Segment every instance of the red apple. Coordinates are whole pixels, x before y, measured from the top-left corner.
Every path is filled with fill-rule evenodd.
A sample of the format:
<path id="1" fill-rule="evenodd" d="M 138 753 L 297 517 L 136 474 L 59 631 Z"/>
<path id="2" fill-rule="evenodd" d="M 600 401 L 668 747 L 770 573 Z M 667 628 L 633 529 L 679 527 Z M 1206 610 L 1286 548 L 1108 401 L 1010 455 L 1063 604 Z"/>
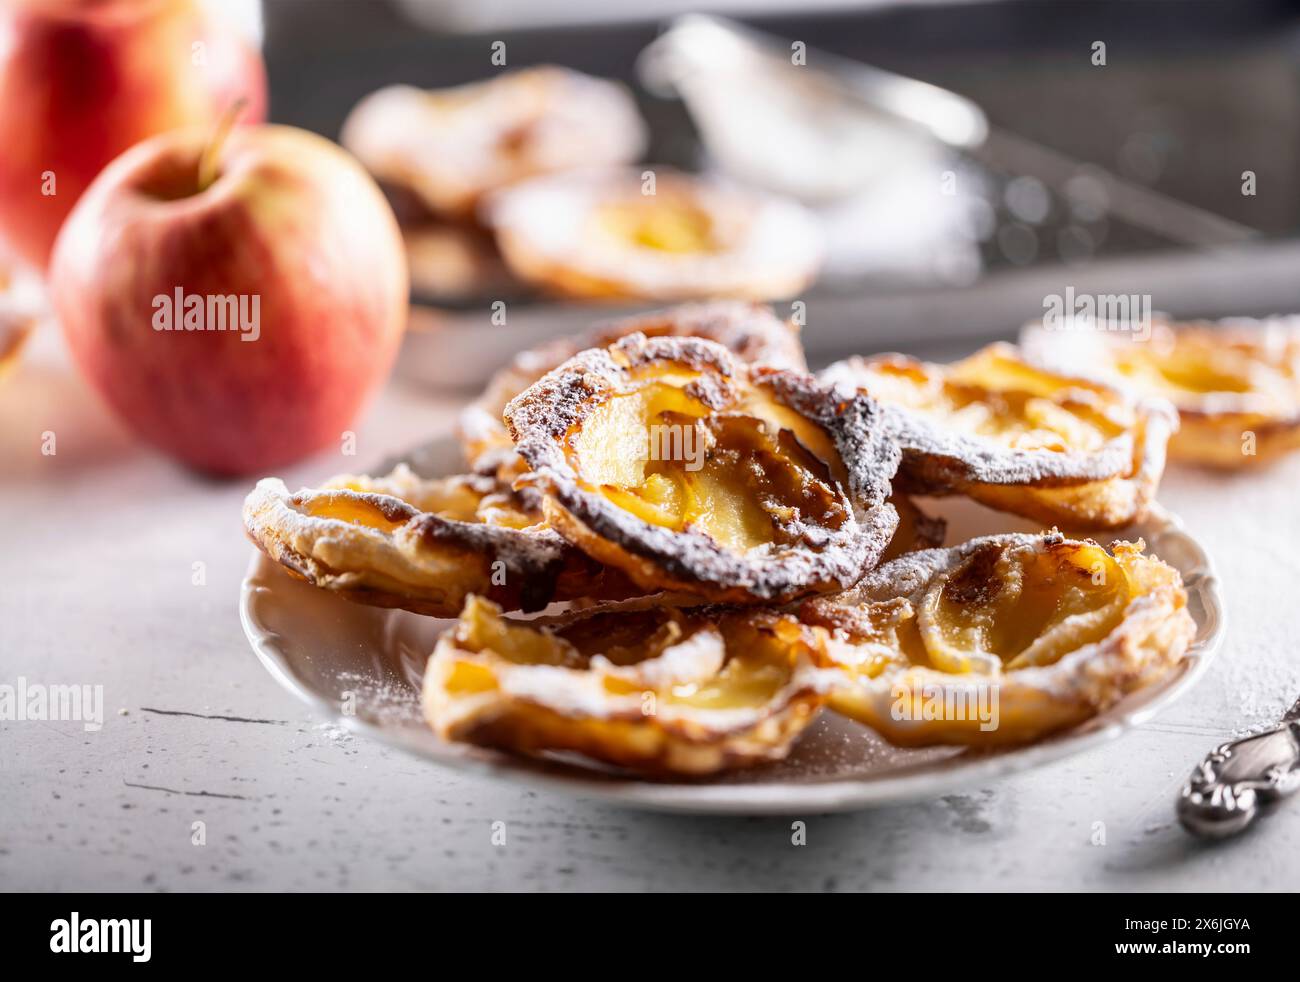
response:
<path id="1" fill-rule="evenodd" d="M 213 126 L 229 106 L 242 99 L 246 105 L 245 122 L 261 122 L 266 111 L 265 72 L 258 49 L 226 18 L 212 13 L 202 0 L 7 0 L 0 8 L 0 133 L 5 141 L 0 156 L 0 232 L 13 252 L 42 269 L 63 219 L 98 172 L 119 154 L 145 138 L 182 126 Z"/>
<path id="2" fill-rule="evenodd" d="M 138 434 L 177 458 L 208 472 L 230 474 L 264 471 L 328 445 L 338 445 L 359 407 L 386 376 L 394 360 L 408 315 L 408 282 L 403 244 L 394 215 L 375 183 L 350 155 L 322 137 L 287 126 L 236 127 L 223 142 L 198 131 L 172 131 L 139 144 L 110 164 L 91 185 L 66 222 L 56 242 L 49 277 L 54 307 L 75 358 L 95 387 Z"/>

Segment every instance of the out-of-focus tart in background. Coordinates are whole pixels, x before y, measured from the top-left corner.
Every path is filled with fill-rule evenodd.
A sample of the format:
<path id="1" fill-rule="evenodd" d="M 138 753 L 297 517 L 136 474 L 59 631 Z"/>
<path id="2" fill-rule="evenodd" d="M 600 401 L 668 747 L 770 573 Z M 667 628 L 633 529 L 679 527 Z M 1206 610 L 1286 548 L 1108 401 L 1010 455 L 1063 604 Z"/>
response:
<path id="1" fill-rule="evenodd" d="M 341 142 L 381 181 L 392 198 L 406 238 L 413 290 L 417 296 L 444 302 L 484 296 L 507 297 L 521 290 L 500 259 L 492 235 L 477 222 L 476 210 L 483 196 L 528 178 L 579 168 L 622 165 L 639 158 L 646 144 L 646 129 L 630 93 L 619 84 L 553 65 L 503 73 L 495 78 L 440 90 L 424 90 L 404 85 L 383 88 L 366 97 L 353 110 L 342 127 Z"/>
<path id="2" fill-rule="evenodd" d="M 663 302 L 726 297 L 755 300 L 787 299 L 804 289 L 816 276 L 823 258 L 823 235 L 814 217 L 797 202 L 713 179 L 682 174 L 665 168 L 573 172 L 535 179 L 498 194 L 484 204 L 485 218 L 496 231 L 498 244 L 512 272 L 547 293 L 574 299 Z"/>
<path id="3" fill-rule="evenodd" d="M 1107 330 L 1101 325 L 1089 330 L 1052 330 L 1042 324 L 1031 324 L 1022 333 L 1022 345 L 1030 358 L 1046 366 L 1072 366 L 1132 391 L 1169 400 L 1178 411 L 1181 426 L 1168 445 L 1171 459 L 1224 469 L 1236 469 L 1270 461 L 1300 447 L 1300 317 L 1279 317 L 1262 320 L 1234 318 L 1218 322 L 1172 323 L 1158 320 L 1145 331 Z"/>

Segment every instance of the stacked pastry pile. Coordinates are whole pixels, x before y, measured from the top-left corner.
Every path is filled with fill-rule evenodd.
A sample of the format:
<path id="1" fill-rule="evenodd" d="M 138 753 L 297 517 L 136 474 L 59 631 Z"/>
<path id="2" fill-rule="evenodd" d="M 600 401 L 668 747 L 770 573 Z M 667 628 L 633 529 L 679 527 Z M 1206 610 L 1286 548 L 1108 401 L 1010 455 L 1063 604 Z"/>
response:
<path id="1" fill-rule="evenodd" d="M 564 750 L 648 774 L 699 774 L 783 756 L 822 708 L 845 714 L 901 745 L 1027 742 L 1078 723 L 1166 673 L 1183 657 L 1195 629 L 1178 572 L 1134 542 L 1103 546 L 1056 531 L 996 534 L 942 549 L 943 523 L 922 513 L 908 496 L 958 496 L 1075 532 L 1121 529 L 1149 514 L 1178 414 L 1139 372 L 1114 385 L 1098 372 L 1060 371 L 1010 345 L 996 345 L 947 367 L 893 355 L 844 361 L 815 376 L 807 372 L 795 327 L 758 305 L 724 301 L 635 318 L 518 356 L 463 415 L 466 475 L 429 481 L 402 467 L 383 477 L 346 476 L 297 493 L 268 478 L 248 496 L 243 517 L 252 540 L 290 572 L 353 600 L 457 619 L 436 644 L 425 673 L 423 699 L 428 722 L 442 737 L 527 753 Z M 1273 357 L 1264 342 L 1252 355 L 1240 333 L 1231 340 L 1243 359 Z M 997 718 L 953 710 L 996 699 Z M 1294 373 L 1287 375 L 1290 418 L 1299 402 Z"/>

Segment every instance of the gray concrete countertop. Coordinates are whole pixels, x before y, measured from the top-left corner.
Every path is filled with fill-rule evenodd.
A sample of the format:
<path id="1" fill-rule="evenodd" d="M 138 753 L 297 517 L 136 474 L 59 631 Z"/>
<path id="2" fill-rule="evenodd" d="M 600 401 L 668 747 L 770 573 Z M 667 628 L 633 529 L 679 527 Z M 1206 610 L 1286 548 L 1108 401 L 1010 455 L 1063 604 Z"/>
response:
<path id="1" fill-rule="evenodd" d="M 1225 477 L 1178 470 L 1167 476 L 1161 498 L 1212 551 L 1224 584 L 1230 630 L 1223 650 L 1198 688 L 1154 722 L 1106 746 L 1059 764 L 925 803 L 836 816 L 805 815 L 806 845 L 793 845 L 790 818 L 698 818 L 647 814 L 458 775 L 323 725 L 276 684 L 252 655 L 240 629 L 236 600 L 250 550 L 240 531 L 239 506 L 250 482 L 212 482 L 188 474 L 128 438 L 69 367 L 54 331 L 44 330 L 16 372 L 0 383 L 0 682 L 102 684 L 105 703 L 103 728 L 89 733 L 78 721 L 0 721 L 0 889 L 183 890 L 481 889 L 744 890 L 982 889 L 1239 890 L 1300 889 L 1300 801 L 1293 801 L 1240 840 L 1210 847 L 1189 841 L 1173 819 L 1173 795 L 1193 763 L 1218 741 L 1274 720 L 1300 692 L 1300 609 L 1294 585 L 1300 572 L 1300 458 L 1260 473 Z M 282 474 L 290 485 L 372 462 L 450 429 L 457 404 L 394 382 L 357 426 L 356 457 L 325 453 Z M 41 453 L 45 433 L 55 434 L 56 454 Z M 492 842 L 495 822 L 505 822 L 505 844 Z"/>

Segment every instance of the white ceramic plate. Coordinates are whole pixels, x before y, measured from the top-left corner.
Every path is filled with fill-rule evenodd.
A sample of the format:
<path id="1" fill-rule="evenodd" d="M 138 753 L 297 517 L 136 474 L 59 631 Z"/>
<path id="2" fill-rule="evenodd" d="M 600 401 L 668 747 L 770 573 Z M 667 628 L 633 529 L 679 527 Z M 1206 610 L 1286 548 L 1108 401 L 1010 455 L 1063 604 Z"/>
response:
<path id="1" fill-rule="evenodd" d="M 291 577 L 259 553 L 254 554 L 241 591 L 241 619 L 254 651 L 278 682 L 325 717 L 353 730 L 445 765 L 636 807 L 699 813 L 806 814 L 851 809 L 932 796 L 1067 757 L 1114 738 L 1151 718 L 1190 688 L 1202 676 L 1221 639 L 1224 624 L 1221 597 L 1208 555 L 1173 516 L 1162 516 L 1102 539 L 1144 537 L 1150 549 L 1181 571 L 1198 631 L 1188 656 L 1165 680 L 1132 695 L 1106 713 L 1069 732 L 1024 748 L 986 752 L 952 748 L 906 750 L 892 747 L 865 728 L 827 711 L 804 733 L 788 760 L 701 781 L 667 783 L 639 780 L 567 759 L 531 759 L 440 740 L 426 726 L 419 710 L 418 691 L 424 664 L 437 636 L 450 622 L 405 612 L 357 605 Z M 926 510 L 949 519 L 948 545 L 993 532 L 1036 529 L 1032 525 L 959 499 L 922 502 Z M 416 450 L 405 459 L 419 472 L 431 476 L 452 473 L 460 466 L 460 454 L 452 440 L 442 440 Z"/>

